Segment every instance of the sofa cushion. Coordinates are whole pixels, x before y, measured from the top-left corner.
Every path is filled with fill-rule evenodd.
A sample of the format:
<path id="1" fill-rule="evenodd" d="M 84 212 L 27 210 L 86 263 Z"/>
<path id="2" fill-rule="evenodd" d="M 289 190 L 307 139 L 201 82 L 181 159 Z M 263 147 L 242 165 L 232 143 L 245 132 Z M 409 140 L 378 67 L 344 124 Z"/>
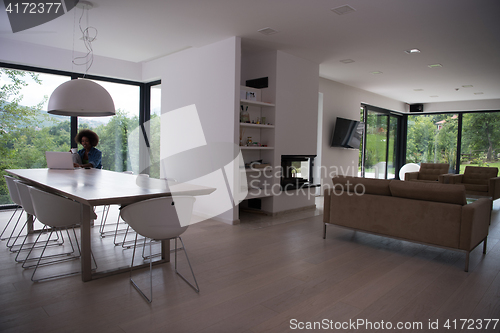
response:
<path id="1" fill-rule="evenodd" d="M 482 167 L 466 166 L 463 177 L 463 183 L 474 184 L 488 185 L 489 178 L 497 177 L 498 172 L 498 168 L 494 167 Z"/>
<path id="2" fill-rule="evenodd" d="M 378 179 L 364 178 L 348 176 L 339 176 L 332 179 L 335 191 L 338 193 L 342 188 L 347 189 L 350 193 L 363 194 L 369 194 L 391 196 L 391 192 L 389 186 L 391 180 L 382 179 Z"/>
<path id="3" fill-rule="evenodd" d="M 421 163 L 420 170 L 419 169 L 418 179 L 421 180 L 434 181 L 438 181 L 438 177 L 439 175 L 448 173 L 449 169 L 449 164 L 447 163 Z"/>
<path id="4" fill-rule="evenodd" d="M 392 180 L 389 185 L 392 196 L 420 200 L 431 201 L 463 205 L 466 205 L 465 188 L 463 185 L 456 185 L 421 182 L 407 182 L 396 180 Z"/>

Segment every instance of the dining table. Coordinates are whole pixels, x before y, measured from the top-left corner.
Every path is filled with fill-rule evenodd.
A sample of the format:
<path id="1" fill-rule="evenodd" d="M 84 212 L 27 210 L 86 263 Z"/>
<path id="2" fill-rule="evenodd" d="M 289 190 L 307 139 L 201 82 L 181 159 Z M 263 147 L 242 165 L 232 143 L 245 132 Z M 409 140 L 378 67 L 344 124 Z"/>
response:
<path id="1" fill-rule="evenodd" d="M 92 168 L 88 169 L 82 168 L 68 170 L 43 168 L 41 169 L 5 169 L 7 173 L 18 178 L 31 185 L 46 191 L 66 197 L 80 203 L 80 213 L 81 263 L 81 278 L 83 282 L 129 270 L 131 267 L 120 267 L 101 272 L 92 270 L 91 233 L 93 211 L 95 206 L 112 205 L 118 205 L 123 206 L 149 199 L 168 196 L 185 195 L 194 196 L 207 195 L 214 192 L 216 188 L 187 183 L 168 182 L 165 180 L 146 177 L 132 174 Z M 161 248 L 161 259 L 155 263 L 168 262 L 170 255 L 170 241 L 163 241 Z M 33 220 L 33 216 L 28 216 L 28 221 Z"/>

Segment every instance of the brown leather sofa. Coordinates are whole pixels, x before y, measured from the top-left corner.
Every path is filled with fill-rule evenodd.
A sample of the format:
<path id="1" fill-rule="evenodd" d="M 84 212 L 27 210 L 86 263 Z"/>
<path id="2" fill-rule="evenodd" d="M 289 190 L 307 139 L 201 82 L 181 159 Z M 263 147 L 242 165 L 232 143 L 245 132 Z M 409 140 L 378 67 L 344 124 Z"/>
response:
<path id="1" fill-rule="evenodd" d="M 486 253 L 486 243 L 491 215 L 491 198 L 482 198 L 467 205 L 464 186 L 435 183 L 408 182 L 396 180 L 370 179 L 340 176 L 333 178 L 334 187 L 324 190 L 324 229 L 323 238 L 326 238 L 326 225 L 335 225 L 352 229 L 409 241 L 428 244 L 466 252 L 465 271 L 468 271 L 469 259 L 469 253 L 483 241 L 483 252 Z"/>
<path id="2" fill-rule="evenodd" d="M 498 168 L 494 167 L 486 167 L 466 166 L 463 174 L 451 174 L 441 175 L 439 178 L 441 183 L 450 184 L 460 184 L 464 186 L 467 195 L 471 195 L 491 197 L 494 200 L 500 198 L 500 177 L 497 177 L 498 173 Z"/>
<path id="3" fill-rule="evenodd" d="M 449 171 L 449 163 L 421 163 L 420 170 L 417 172 L 407 172 L 405 175 L 405 181 L 413 181 L 432 182 L 436 182 L 439 180 L 438 177 L 443 174 L 447 174 Z"/>

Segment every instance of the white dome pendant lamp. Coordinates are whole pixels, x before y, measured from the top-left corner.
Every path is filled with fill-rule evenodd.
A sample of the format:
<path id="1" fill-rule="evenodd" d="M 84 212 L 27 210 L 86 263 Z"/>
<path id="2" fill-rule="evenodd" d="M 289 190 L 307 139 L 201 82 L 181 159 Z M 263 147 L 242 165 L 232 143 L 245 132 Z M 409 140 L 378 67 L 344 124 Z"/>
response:
<path id="1" fill-rule="evenodd" d="M 55 89 L 51 95 L 48 104 L 48 113 L 58 115 L 87 117 L 110 116 L 115 115 L 115 108 L 113 100 L 108 91 L 100 85 L 88 79 L 80 78 L 68 81 L 62 84 Z M 84 57 L 78 57 L 73 59 L 73 64 L 80 65 L 87 65 L 85 75 L 93 62 L 93 50 L 91 44 L 95 39 L 97 35 L 97 30 L 92 27 L 88 27 L 82 30 L 81 21 L 84 13 L 86 12 L 93 7 L 92 3 L 85 1 L 80 1 L 75 7 L 82 8 L 82 13 L 80 20 L 80 30 L 83 35 L 82 39 L 88 52 Z M 93 29 L 96 35 L 90 36 L 89 31 Z M 85 61 L 79 64 L 76 63 L 76 59 Z"/>
<path id="2" fill-rule="evenodd" d="M 113 100 L 107 90 L 97 83 L 87 79 L 73 79 L 62 84 L 55 89 L 50 97 L 48 105 L 48 113 L 57 115 L 72 116 L 94 117 L 99 116 L 110 116 L 115 115 L 115 109 Z"/>

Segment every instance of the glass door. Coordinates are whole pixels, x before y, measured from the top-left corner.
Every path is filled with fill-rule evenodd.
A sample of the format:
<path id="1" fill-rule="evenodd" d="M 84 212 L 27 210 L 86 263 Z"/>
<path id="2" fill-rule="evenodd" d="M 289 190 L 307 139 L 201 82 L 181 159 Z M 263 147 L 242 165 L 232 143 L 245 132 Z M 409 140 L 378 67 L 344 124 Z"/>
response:
<path id="1" fill-rule="evenodd" d="M 398 148 L 398 126 L 400 117 L 386 112 L 373 110 L 364 106 L 365 134 L 362 152 L 359 153 L 362 155 L 362 176 L 366 178 L 388 179 L 392 179 L 396 178 L 396 170 L 399 169 L 397 156 Z"/>

